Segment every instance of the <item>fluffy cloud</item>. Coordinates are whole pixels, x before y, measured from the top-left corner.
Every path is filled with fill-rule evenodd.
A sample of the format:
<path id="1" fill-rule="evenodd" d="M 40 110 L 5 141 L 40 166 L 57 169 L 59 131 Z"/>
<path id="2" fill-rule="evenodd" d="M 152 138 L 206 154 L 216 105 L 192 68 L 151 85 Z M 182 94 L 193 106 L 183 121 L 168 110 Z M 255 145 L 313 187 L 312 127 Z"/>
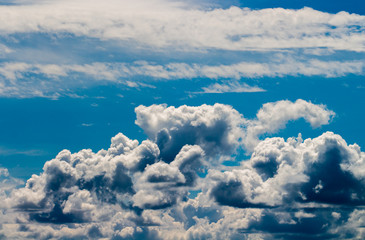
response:
<path id="1" fill-rule="evenodd" d="M 313 128 L 328 124 L 332 118 L 335 114 L 334 112 L 329 110 L 323 105 L 316 105 L 305 101 L 300 99 L 295 102 L 285 101 L 280 101 L 272 103 L 268 103 L 264 104 L 262 108 L 258 112 L 255 120 L 251 120 L 248 124 L 244 141 L 247 149 L 252 151 L 258 142 L 258 136 L 265 133 L 274 133 L 280 129 L 284 128 L 286 123 L 291 120 L 296 120 L 300 118 L 304 118 Z"/>
<path id="2" fill-rule="evenodd" d="M 171 159 L 170 155 L 175 156 L 184 144 L 199 144 L 207 154 L 225 153 L 228 154 L 232 152 L 232 148 L 236 147 L 239 143 L 243 145 L 246 150 L 252 151 L 259 141 L 259 136 L 268 133 L 274 133 L 283 128 L 288 121 L 303 118 L 314 128 L 328 124 L 333 116 L 335 115 L 333 111 L 329 110 L 323 105 L 317 105 L 300 99 L 295 102 L 285 101 L 264 104 L 257 114 L 255 119 L 246 119 L 231 107 L 219 104 L 212 106 L 203 105 L 199 107 L 194 107 L 182 106 L 178 108 L 161 105 L 153 105 L 149 107 L 140 106 L 135 109 L 137 116 L 136 124 L 140 126 L 148 135 L 152 139 L 156 139 L 156 142 L 162 152 L 162 156 L 166 155 Z"/>
<path id="3" fill-rule="evenodd" d="M 250 222 L 247 231 L 261 231 L 270 232 L 277 236 L 286 238 L 304 236 L 312 239 L 335 238 L 353 238 L 362 234 L 357 227 L 348 227 L 360 223 L 350 223 L 340 231 L 341 222 L 355 218 L 360 219 L 356 216 L 361 214 L 361 210 L 356 210 L 356 206 L 363 206 L 365 202 L 365 176 L 363 172 L 359 173 L 353 166 L 363 170 L 365 162 L 364 154 L 356 144 L 349 145 L 338 135 L 328 132 L 316 138 L 303 140 L 291 138 L 286 141 L 281 138 L 269 138 L 259 143 L 249 161 L 244 161 L 239 169 L 223 172 L 212 171 L 209 176 L 217 183 L 210 191 L 210 196 L 222 205 L 243 208 L 255 208 L 264 209 L 262 217 Z M 344 206 L 342 210 L 335 206 Z M 350 164 L 354 168 L 349 168 Z"/>
<path id="4" fill-rule="evenodd" d="M 317 105 L 301 100 L 295 102 L 283 101 L 265 104 L 258 112 L 256 119 L 248 120 L 230 106 L 219 104 L 195 107 L 183 106 L 176 108 L 163 105 L 141 106 L 136 108 L 137 118 L 136 122 L 148 135 L 150 139 L 140 142 L 130 139 L 121 133 L 112 138 L 110 148 L 95 153 L 87 149 L 74 153 L 64 150 L 44 165 L 43 172 L 28 179 L 25 186 L 11 190 L 7 184 L 1 184 L 1 195 L 4 200 L 0 214 L 0 234 L 7 238 L 35 238 L 40 239 L 61 238 L 162 239 L 243 239 L 269 239 L 275 237 L 285 239 L 303 237 L 311 239 L 335 238 L 361 238 L 364 212 L 361 208 L 365 203 L 365 155 L 357 144 L 349 145 L 339 135 L 327 132 L 316 138 L 303 140 L 299 137 L 286 140 L 276 137 L 258 141 L 249 160 L 241 161 L 241 166 L 227 167 L 216 161 L 222 156 L 237 158 L 233 154 L 236 148 L 242 147 L 249 128 L 260 126 L 260 131 L 252 130 L 255 136 L 283 127 L 287 121 L 302 117 L 315 127 L 328 123 L 333 113 L 322 105 Z M 7 169 L 0 169 L 1 177 L 10 179 Z"/>
<path id="5" fill-rule="evenodd" d="M 18 187 L 24 185 L 24 182 L 21 180 L 10 176 L 9 172 L 7 168 L 0 168 L 0 197 L 5 199 L 6 197 L 13 189 Z M 0 208 L 7 207 L 7 202 L 2 201 L 0 204 Z"/>
<path id="6" fill-rule="evenodd" d="M 150 138 L 155 140 L 160 149 L 162 159 L 170 163 L 184 145 L 188 144 L 193 145 L 200 145 L 207 155 L 211 155 L 219 153 L 230 153 L 238 144 L 238 140 L 243 134 L 241 126 L 245 121 L 241 115 L 230 106 L 220 104 L 216 104 L 212 106 L 204 105 L 197 107 L 182 106 L 178 108 L 172 107 L 168 107 L 164 105 L 153 105 L 148 107 L 140 106 L 135 109 L 137 116 L 136 124 L 142 128 L 147 133 Z"/>
<path id="7" fill-rule="evenodd" d="M 136 185 L 139 190 L 133 198 L 135 202 L 135 205 L 144 209 L 148 208 L 153 209 L 165 208 L 172 205 L 176 204 L 177 200 L 187 195 L 187 187 L 193 187 L 198 176 L 197 174 L 203 163 L 204 151 L 198 146 L 185 145 L 181 149 L 172 162 L 168 164 L 165 162 L 159 162 L 150 166 L 146 167 L 146 169 L 139 179 Z"/>
<path id="8" fill-rule="evenodd" d="M 259 143 L 249 162 L 242 162 L 242 168 L 222 173 L 212 172 L 212 178 L 217 180 L 218 184 L 212 191 L 212 196 L 221 204 L 244 207 L 251 204 L 259 204 L 269 206 L 278 206 L 289 203 L 307 203 L 312 202 L 316 203 L 350 205 L 363 205 L 365 201 L 364 173 L 356 170 L 354 166 L 362 170 L 365 163 L 364 155 L 357 145 L 349 145 L 338 135 L 328 132 L 315 139 L 307 139 L 303 142 L 299 139 L 289 139 L 285 141 L 281 138 L 269 138 Z M 233 192 L 238 195 L 230 198 L 226 197 Z"/>

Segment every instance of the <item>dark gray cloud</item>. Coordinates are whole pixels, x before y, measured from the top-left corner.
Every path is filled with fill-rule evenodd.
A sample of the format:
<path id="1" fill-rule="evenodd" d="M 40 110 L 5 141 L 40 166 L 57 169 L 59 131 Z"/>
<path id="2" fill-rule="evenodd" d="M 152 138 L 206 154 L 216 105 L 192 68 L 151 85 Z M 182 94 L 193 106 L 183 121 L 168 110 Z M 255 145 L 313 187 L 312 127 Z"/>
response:
<path id="1" fill-rule="evenodd" d="M 316 138 L 303 140 L 299 137 L 286 140 L 276 137 L 259 140 L 260 134 L 271 133 L 285 126 L 287 121 L 304 118 L 314 127 L 328 123 L 334 113 L 322 106 L 301 100 L 295 102 L 283 101 L 266 104 L 258 113 L 256 119 L 248 120 L 230 106 L 221 105 L 193 107 L 183 106 L 178 108 L 155 105 L 148 107 L 141 106 L 136 108 L 137 118 L 136 122 L 148 135 L 150 139 L 140 142 L 130 139 L 121 133 L 112 138 L 110 148 L 95 153 L 87 149 L 74 153 L 64 150 L 45 164 L 41 174 L 32 176 L 23 187 L 16 187 L 22 182 L 11 177 L 6 169 L 0 169 L 0 196 L 5 200 L 0 203 L 0 234 L 7 239 L 94 239 L 98 238 L 119 239 L 319 239 L 363 239 L 365 233 L 362 229 L 365 224 L 365 155 L 356 144 L 349 146 L 341 136 L 327 132 Z M 235 167 L 228 167 L 220 164 L 220 157 L 233 158 L 236 148 L 247 149 L 250 159 Z"/>

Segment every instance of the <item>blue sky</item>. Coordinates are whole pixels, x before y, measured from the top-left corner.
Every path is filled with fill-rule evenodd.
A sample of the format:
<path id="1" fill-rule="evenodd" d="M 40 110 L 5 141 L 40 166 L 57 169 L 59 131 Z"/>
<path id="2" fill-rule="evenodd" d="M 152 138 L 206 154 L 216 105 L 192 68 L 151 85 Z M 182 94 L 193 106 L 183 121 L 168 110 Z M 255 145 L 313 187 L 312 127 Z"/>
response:
<path id="1" fill-rule="evenodd" d="M 172 239 L 179 237 L 190 239 L 252 239 L 293 238 L 314 239 L 363 238 L 365 176 L 362 170 L 365 166 L 364 147 L 365 61 L 365 5 L 358 0 L 342 1 L 250 1 L 173 1 L 165 0 L 109 1 L 63 0 L 46 1 L 20 0 L 16 1 L 0 1 L 0 109 L 0 171 L 2 206 L 0 234 L 6 238 L 71 238 L 76 239 L 102 237 L 117 239 Z M 36 229 L 42 223 L 49 230 Z M 312 227 L 323 222 L 322 230 Z M 345 183 L 336 186 L 336 178 Z M 119 218 L 120 213 L 128 217 Z"/>

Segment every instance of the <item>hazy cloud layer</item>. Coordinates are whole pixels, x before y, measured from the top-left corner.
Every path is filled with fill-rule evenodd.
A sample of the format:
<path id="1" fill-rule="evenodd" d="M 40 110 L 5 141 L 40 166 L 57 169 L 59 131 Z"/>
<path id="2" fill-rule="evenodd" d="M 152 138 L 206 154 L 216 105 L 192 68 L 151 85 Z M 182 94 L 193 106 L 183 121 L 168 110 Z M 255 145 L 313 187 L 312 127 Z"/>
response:
<path id="1" fill-rule="evenodd" d="M 20 98 L 43 97 L 56 99 L 61 96 L 68 96 L 78 90 L 103 85 L 123 84 L 128 87 L 136 87 L 151 86 L 151 81 L 180 80 L 203 78 L 211 79 L 204 88 L 186 90 L 190 92 L 217 93 L 234 92 L 252 92 L 263 91 L 260 82 L 254 86 L 246 86 L 244 78 L 299 76 L 341 77 L 353 74 L 364 75 L 365 31 L 365 16 L 343 12 L 332 14 L 306 8 L 295 10 L 278 8 L 256 10 L 234 7 L 221 9 L 218 4 L 210 5 L 204 2 L 157 0 L 146 1 L 138 0 L 116 1 L 118 0 L 97 1 L 76 0 L 28 1 L 15 1 L 9 5 L 0 5 L 0 22 L 8 23 L 0 25 L 0 97 Z M 232 79 L 237 80 L 237 84 L 232 84 Z"/>
<path id="2" fill-rule="evenodd" d="M 362 238 L 365 234 L 362 230 L 365 212 L 362 207 L 365 203 L 365 155 L 357 144 L 349 145 L 338 135 L 328 131 L 315 139 L 290 138 L 286 140 L 275 137 L 259 141 L 259 135 L 284 127 L 287 121 L 303 118 L 315 127 L 328 123 L 334 113 L 323 106 L 300 100 L 295 102 L 283 101 L 265 104 L 258 112 L 256 119 L 246 119 L 230 106 L 219 104 L 194 107 L 184 106 L 176 108 L 163 105 L 141 106 L 136 108 L 137 118 L 136 122 L 148 135 L 150 139 L 140 142 L 130 139 L 121 133 L 112 138 L 110 148 L 96 153 L 86 149 L 73 154 L 65 149 L 45 165 L 41 174 L 32 176 L 23 187 L 12 189 L 22 183 L 10 177 L 7 169 L 0 169 L 2 205 L 0 234 L 6 238 L 35 238 L 39 239 L 58 238 L 92 239 L 99 238 L 124 239 L 237 239 L 271 239 L 275 237 L 286 239 L 302 237 L 310 239 Z M 242 160 L 240 155 L 234 155 L 236 148 L 247 148 L 246 137 L 255 135 L 255 144 L 249 160 Z M 219 160 L 222 156 L 241 162 L 240 166 L 230 167 L 221 164 Z M 276 120 L 268 123 L 267 118 Z"/>
<path id="3" fill-rule="evenodd" d="M 22 98 L 33 97 L 51 97 L 56 98 L 59 96 L 71 93 L 75 90 L 85 86 L 90 87 L 105 84 L 123 84 L 129 87 L 149 87 L 149 83 L 155 83 L 159 81 L 188 79 L 207 78 L 215 80 L 219 79 L 223 79 L 223 84 L 216 83 L 202 89 L 204 93 L 245 92 L 252 92 L 265 91 L 259 87 L 251 87 L 244 83 L 239 83 L 240 79 L 245 78 L 277 77 L 288 76 L 310 76 L 341 77 L 349 74 L 364 75 L 364 61 L 323 61 L 312 59 L 307 61 L 290 59 L 279 63 L 275 61 L 265 63 L 249 62 L 245 62 L 229 65 L 207 65 L 180 63 L 173 63 L 162 65 L 141 61 L 130 63 L 107 63 L 97 62 L 89 64 L 79 65 L 37 64 L 32 64 L 21 62 L 14 62 L 0 63 L 0 96 L 5 97 L 18 97 Z M 233 83 L 230 80 L 224 81 L 224 79 L 237 79 L 238 83 Z M 143 81 L 140 80 L 141 76 Z"/>
<path id="4" fill-rule="evenodd" d="M 123 1 L 109 0 L 105 2 L 79 0 L 77 1 L 28 1 L 10 6 L 4 5 L 0 7 L 0 21 L 9 23 L 0 26 L 0 35 L 7 35 L 21 33 L 29 33 L 72 34 L 76 36 L 84 36 L 103 39 L 112 39 L 135 42 L 142 45 L 158 47 L 200 48 L 213 48 L 229 50 L 275 49 L 290 48 L 325 47 L 336 49 L 356 51 L 364 51 L 364 16 L 342 12 L 335 14 L 326 13 L 307 8 L 292 10 L 278 8 L 274 9 L 253 10 L 234 7 L 227 9 L 211 9 L 205 10 L 196 6 L 192 8 L 182 2 L 175 1 L 155 0 L 147 3 L 139 0 L 135 1 Z"/>

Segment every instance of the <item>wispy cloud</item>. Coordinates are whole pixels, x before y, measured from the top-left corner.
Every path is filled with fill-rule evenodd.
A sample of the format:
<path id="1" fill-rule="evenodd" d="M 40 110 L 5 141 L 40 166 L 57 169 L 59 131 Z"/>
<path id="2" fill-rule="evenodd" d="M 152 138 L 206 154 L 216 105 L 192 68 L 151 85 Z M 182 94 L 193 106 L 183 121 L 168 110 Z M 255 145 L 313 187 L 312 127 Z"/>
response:
<path id="1" fill-rule="evenodd" d="M 191 5 L 191 1 L 152 0 L 147 3 L 141 0 L 130 0 L 122 1 L 112 0 L 102 1 L 71 0 L 39 1 L 18 1 L 12 5 L 0 5 L 0 22 L 7 22 L 0 27 L 0 97 L 11 97 L 18 98 L 41 97 L 56 99 L 62 96 L 71 96 L 77 89 L 109 84 L 121 84 L 129 88 L 156 87 L 154 81 L 202 78 L 215 79 L 202 92 L 260 91 L 263 89 L 244 86 L 233 86 L 227 79 L 271 77 L 302 76 L 340 77 L 350 74 L 363 75 L 365 63 L 363 56 L 365 52 L 365 16 L 343 12 L 331 14 L 307 8 L 292 10 L 279 8 L 256 10 L 234 7 L 225 9 L 207 7 L 206 3 Z M 31 45 L 13 44 L 19 39 L 39 37 L 40 33 L 48 48 Z M 79 44 L 86 42 L 87 49 L 80 48 L 76 51 L 70 51 L 69 39 Z M 98 40 L 96 44 L 89 39 Z M 101 53 L 95 49 L 104 49 Z M 217 80 L 223 80 L 214 86 Z M 200 89 L 188 89 L 196 92 Z M 126 56 L 118 58 L 113 55 Z M 54 39 L 57 44 L 52 45 Z M 236 57 L 222 57 L 227 55 Z M 340 54 L 345 50 L 346 54 Z"/>
<path id="2" fill-rule="evenodd" d="M 2 57 L 7 54 L 12 52 L 13 50 L 4 45 L 0 43 L 0 57 Z"/>
<path id="3" fill-rule="evenodd" d="M 0 64 L 0 96 L 5 97 L 51 97 L 56 98 L 63 94 L 69 94 L 69 92 L 80 87 L 90 86 L 94 86 L 107 83 L 111 84 L 120 83 L 132 88 L 141 87 L 156 88 L 150 83 L 156 81 L 200 78 L 219 79 L 232 79 L 270 77 L 295 76 L 310 76 L 341 77 L 349 74 L 364 75 L 365 60 L 347 61 L 323 61 L 315 59 L 297 59 L 289 58 L 280 61 L 262 62 L 241 62 L 229 65 L 209 65 L 178 63 L 171 63 L 163 65 L 142 61 L 138 61 L 131 63 L 108 63 L 96 62 L 91 64 L 75 65 L 35 64 L 12 62 Z M 213 85 L 205 88 L 204 91 L 216 92 L 225 91 L 262 91 L 262 89 L 256 88 L 252 88 L 243 85 L 237 86 L 229 82 L 222 85 Z M 142 81 L 140 77 L 144 77 Z"/>
<path id="4" fill-rule="evenodd" d="M 0 33 L 4 35 L 18 33 L 48 33 L 55 34 L 70 33 L 76 36 L 85 36 L 106 40 L 110 39 L 134 42 L 138 44 L 157 47 L 192 48 L 213 48 L 231 50 L 259 50 L 292 48 L 327 47 L 335 49 L 358 51 L 365 51 L 363 39 L 364 35 L 365 17 L 359 15 L 342 12 L 335 14 L 326 13 L 307 8 L 292 10 L 278 8 L 274 9 L 253 10 L 234 7 L 227 9 L 191 9 L 181 2 L 156 0 L 147 2 L 138 0 L 130 1 L 122 1 L 110 0 L 101 2 L 96 0 L 88 1 L 83 0 L 71 1 L 27 1 L 27 4 L 0 7 L 0 22 L 7 22 L 0 26 Z"/>
<path id="5" fill-rule="evenodd" d="M 203 92 L 196 92 L 199 93 L 233 93 L 252 92 L 265 92 L 266 90 L 256 86 L 249 86 L 249 85 L 245 83 L 233 82 L 229 82 L 227 83 L 216 83 L 202 88 Z"/>
<path id="6" fill-rule="evenodd" d="M 46 153 L 42 150 L 36 149 L 18 149 L 3 147 L 0 146 L 0 155 L 6 156 L 15 155 L 19 155 L 36 156 L 41 156 L 45 154 Z"/>
<path id="7" fill-rule="evenodd" d="M 124 78 L 139 76 L 148 77 L 151 79 L 181 79 L 203 77 L 215 79 L 220 78 L 233 78 L 238 79 L 242 77 L 248 77 L 250 78 L 261 77 L 293 76 L 299 75 L 310 76 L 339 77 L 349 74 L 364 74 L 365 62 L 360 60 L 352 61 L 323 61 L 315 59 L 298 59 L 290 58 L 282 61 L 254 62 L 241 62 L 229 65 L 209 65 L 178 63 L 171 63 L 163 65 L 143 61 L 139 61 L 131 63 L 111 63 L 95 62 L 91 64 L 75 65 L 31 64 L 18 62 L 0 63 L 0 76 L 11 81 L 15 81 L 27 77 L 31 74 L 40 76 L 44 78 L 57 79 L 64 77 L 68 77 L 84 75 L 94 80 L 109 81 L 114 82 Z M 125 81 L 126 86 L 137 87 L 136 83 L 129 81 Z"/>

